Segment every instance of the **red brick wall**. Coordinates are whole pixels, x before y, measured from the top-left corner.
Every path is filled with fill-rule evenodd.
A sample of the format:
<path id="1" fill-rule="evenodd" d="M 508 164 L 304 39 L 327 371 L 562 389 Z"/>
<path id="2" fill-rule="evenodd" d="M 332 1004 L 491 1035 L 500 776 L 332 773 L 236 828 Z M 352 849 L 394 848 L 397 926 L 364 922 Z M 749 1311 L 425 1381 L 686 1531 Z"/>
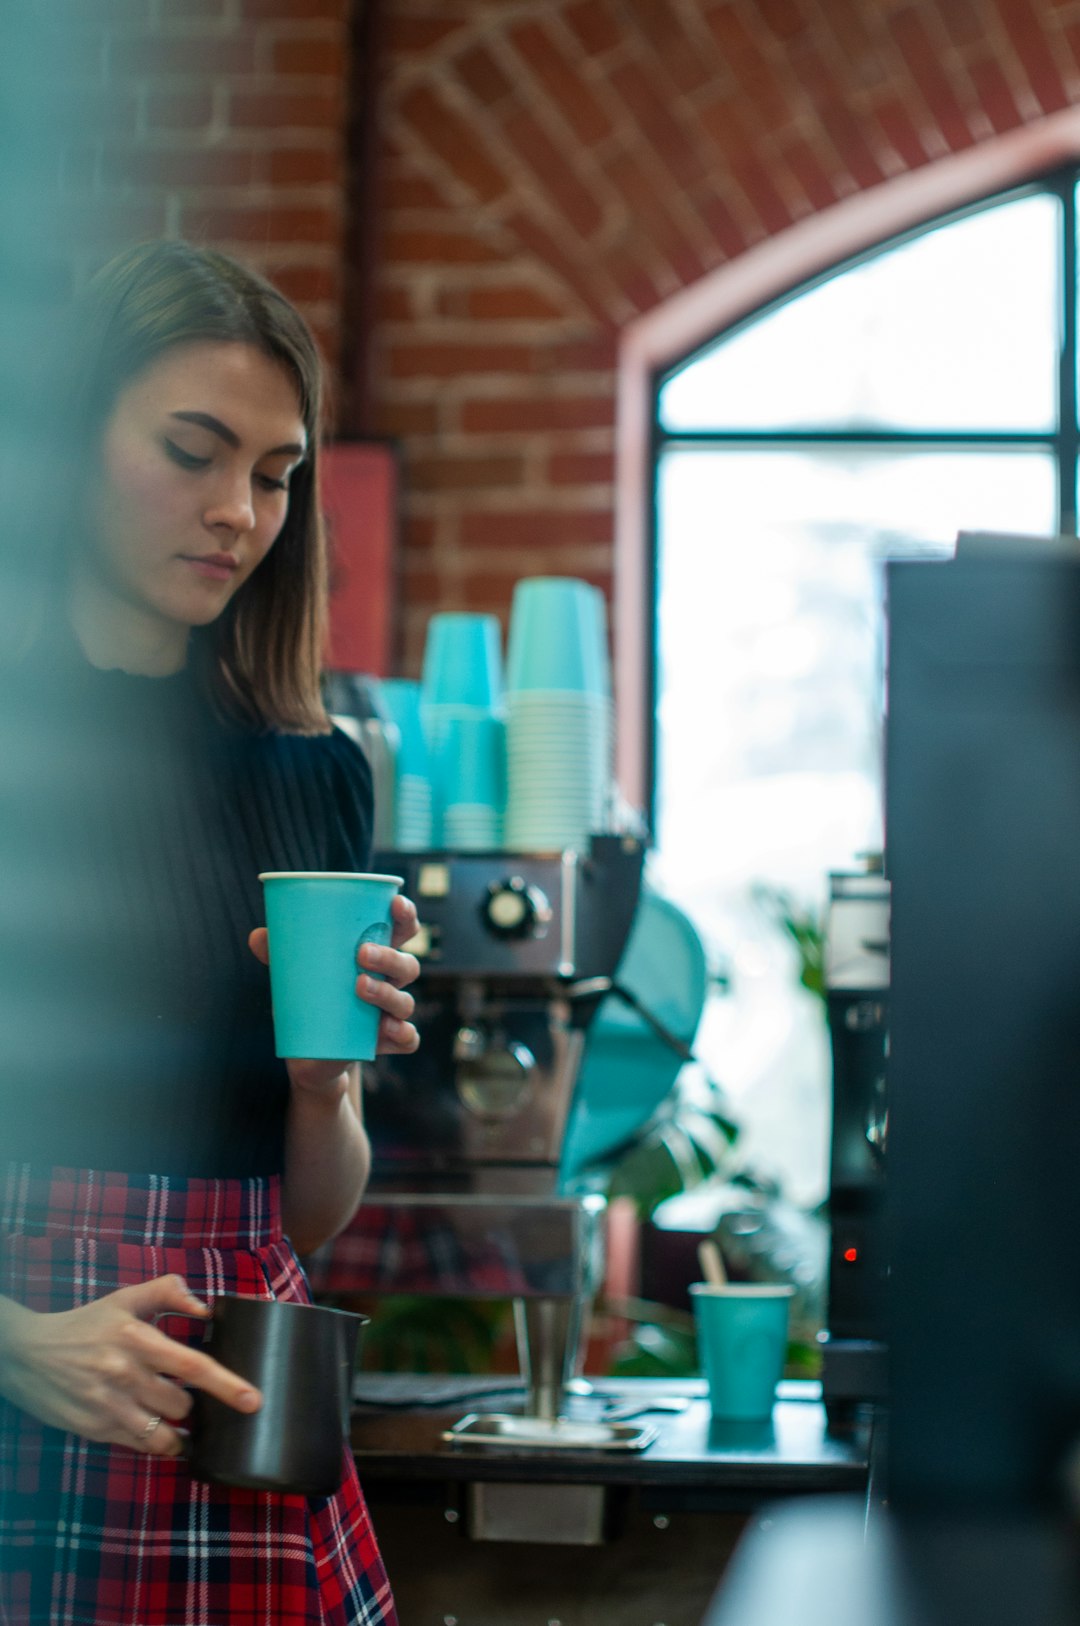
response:
<path id="1" fill-rule="evenodd" d="M 331 360 L 362 379 L 348 400 L 350 425 L 399 439 L 404 481 L 402 657 L 405 670 L 417 669 L 425 618 L 437 607 L 506 608 L 512 582 L 520 573 L 573 572 L 610 584 L 615 364 L 619 331 L 628 320 L 811 211 L 1069 104 L 1080 81 L 1080 7 L 1075 0 L 515 0 L 377 0 L 299 0 L 71 0 L 80 26 L 67 102 L 85 133 L 65 154 L 65 187 L 86 263 L 132 237 L 179 232 L 245 253 L 305 307 Z M 351 123 L 356 151 L 358 66 L 349 45 L 374 14 L 381 46 L 375 66 L 378 166 L 356 186 L 342 162 Z M 374 333 L 355 332 L 357 313 L 371 308 Z"/>
<path id="2" fill-rule="evenodd" d="M 1068 105 L 1080 86 L 1080 10 L 1069 0 L 542 0 L 502 7 L 479 0 L 385 0 L 378 103 L 382 150 L 377 326 L 371 357 L 376 429 L 401 438 L 404 476 L 404 666 L 415 671 L 427 614 L 438 607 L 506 608 L 513 579 L 521 573 L 572 572 L 610 584 L 615 357 L 622 324 L 767 236 L 851 193 Z"/>
<path id="3" fill-rule="evenodd" d="M 301 303 L 335 366 L 341 339 L 345 128 L 348 80 L 350 0 L 73 0 L 66 9 L 68 26 L 77 30 L 61 102 L 80 132 L 64 152 L 67 224 L 78 245 L 77 277 L 116 247 L 147 236 L 181 235 L 243 254 Z"/>

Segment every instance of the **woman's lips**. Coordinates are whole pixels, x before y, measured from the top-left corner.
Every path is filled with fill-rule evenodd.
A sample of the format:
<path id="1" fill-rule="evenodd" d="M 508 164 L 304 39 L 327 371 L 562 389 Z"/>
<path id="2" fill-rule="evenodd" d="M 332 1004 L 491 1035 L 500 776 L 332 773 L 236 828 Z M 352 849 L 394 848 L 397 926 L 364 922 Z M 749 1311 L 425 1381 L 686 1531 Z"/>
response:
<path id="1" fill-rule="evenodd" d="M 224 581 L 230 579 L 237 569 L 240 562 L 230 555 L 217 554 L 206 556 L 182 556 L 189 565 L 199 574 L 216 581 Z"/>

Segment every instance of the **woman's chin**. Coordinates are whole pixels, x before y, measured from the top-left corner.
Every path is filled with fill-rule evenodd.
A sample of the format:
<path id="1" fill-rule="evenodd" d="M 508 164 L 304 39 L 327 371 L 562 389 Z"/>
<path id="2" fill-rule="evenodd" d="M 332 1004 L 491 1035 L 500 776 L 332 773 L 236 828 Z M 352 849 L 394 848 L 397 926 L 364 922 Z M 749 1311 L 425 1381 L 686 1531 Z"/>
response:
<path id="1" fill-rule="evenodd" d="M 235 587 L 231 582 L 224 588 L 218 586 L 216 591 L 184 595 L 160 606 L 163 613 L 173 622 L 191 629 L 208 626 L 218 619 L 227 607 L 234 595 Z"/>

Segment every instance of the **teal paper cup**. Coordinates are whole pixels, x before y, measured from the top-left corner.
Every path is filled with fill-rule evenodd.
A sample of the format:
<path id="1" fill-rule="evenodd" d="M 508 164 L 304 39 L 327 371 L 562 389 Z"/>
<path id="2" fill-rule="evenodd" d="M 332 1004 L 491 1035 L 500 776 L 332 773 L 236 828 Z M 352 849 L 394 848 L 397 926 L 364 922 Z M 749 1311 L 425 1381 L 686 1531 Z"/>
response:
<path id="1" fill-rule="evenodd" d="M 421 717 L 421 687 L 418 681 L 404 679 L 379 679 L 378 691 L 399 731 L 401 741 L 398 759 L 399 775 L 428 777 L 430 771 L 429 754 Z"/>
<path id="2" fill-rule="evenodd" d="M 380 1010 L 360 998 L 356 991 L 359 946 L 369 941 L 388 944 L 391 940 L 391 901 L 404 881 L 399 876 L 345 872 L 269 872 L 261 874 L 268 931 L 275 1048 L 278 1057 L 361 1061 L 375 1058 Z"/>
<path id="3" fill-rule="evenodd" d="M 492 715 L 449 719 L 441 744 L 439 777 L 444 809 L 457 804 L 484 805 L 501 817 L 506 800 L 506 727 L 502 719 Z"/>
<path id="4" fill-rule="evenodd" d="M 782 1376 L 787 1351 L 789 1310 L 793 1289 L 788 1286 L 767 1284 L 730 1284 L 724 1288 L 698 1282 L 689 1286 L 697 1332 L 700 1368 L 708 1383 L 712 1417 L 725 1420 L 758 1421 L 771 1417 L 777 1384 Z"/>
<path id="5" fill-rule="evenodd" d="M 464 612 L 444 612 L 432 616 L 427 627 L 422 673 L 423 700 L 426 705 L 468 706 L 489 712 L 500 709 L 503 703 L 503 683 L 500 624 L 495 616 Z"/>
<path id="6" fill-rule="evenodd" d="M 610 694 L 610 675 L 606 644 L 606 617 L 602 594 L 588 583 L 575 578 L 536 578 L 520 579 L 514 589 L 510 619 L 507 660 L 507 687 L 512 695 L 520 691 L 584 694 L 603 698 Z"/>

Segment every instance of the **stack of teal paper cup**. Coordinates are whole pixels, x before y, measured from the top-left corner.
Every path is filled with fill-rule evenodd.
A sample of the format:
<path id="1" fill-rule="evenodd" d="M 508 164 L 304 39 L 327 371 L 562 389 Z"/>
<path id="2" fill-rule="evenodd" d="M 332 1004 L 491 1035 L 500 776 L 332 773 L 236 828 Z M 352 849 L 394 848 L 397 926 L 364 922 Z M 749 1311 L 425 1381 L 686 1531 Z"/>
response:
<path id="1" fill-rule="evenodd" d="M 507 801 L 503 843 L 512 850 L 544 850 L 580 847 L 607 826 L 612 780 L 613 711 L 603 594 L 589 584 L 572 578 L 528 578 L 517 583 L 512 602 L 507 659 Z"/>
<path id="2" fill-rule="evenodd" d="M 443 841 L 448 848 L 461 851 L 482 851 L 496 849 L 501 845 L 503 811 L 505 803 L 506 745 L 505 724 L 501 718 L 489 715 L 454 717 L 448 721 L 443 741 L 441 785 Z"/>
<path id="3" fill-rule="evenodd" d="M 279 1057 L 349 1061 L 370 1060 L 375 1056 L 380 1011 L 357 994 L 358 952 L 363 942 L 391 942 L 391 901 L 404 881 L 400 876 L 351 872 L 266 872 L 261 874 L 269 939 L 271 1000 L 276 1053 Z"/>
<path id="4" fill-rule="evenodd" d="M 422 851 L 431 848 L 434 840 L 434 803 L 430 754 L 421 716 L 421 685 L 413 679 L 381 679 L 379 685 L 379 692 L 399 734 L 395 803 L 395 846 L 401 851 Z"/>
<path id="5" fill-rule="evenodd" d="M 504 802 L 501 728 L 505 705 L 500 624 L 495 616 L 449 611 L 431 617 L 426 634 L 421 691 L 421 711 L 431 759 L 436 842 L 455 848 L 463 841 L 473 848 L 497 843 Z"/>

